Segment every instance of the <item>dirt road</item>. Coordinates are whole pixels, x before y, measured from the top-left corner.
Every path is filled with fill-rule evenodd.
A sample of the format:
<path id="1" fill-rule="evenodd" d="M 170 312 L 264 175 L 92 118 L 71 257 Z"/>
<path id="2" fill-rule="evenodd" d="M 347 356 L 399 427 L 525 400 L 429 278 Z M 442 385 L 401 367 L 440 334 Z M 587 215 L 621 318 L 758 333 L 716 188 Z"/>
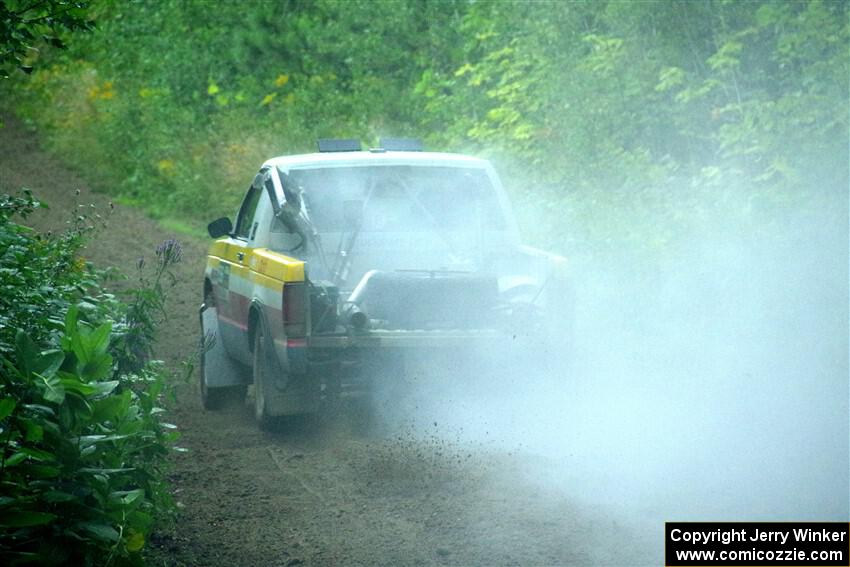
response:
<path id="1" fill-rule="evenodd" d="M 293 424 L 285 431 L 264 434 L 257 429 L 247 406 L 219 413 L 202 411 L 194 383 L 181 387 L 169 420 L 177 424 L 183 436 L 180 442 L 189 452 L 174 455 L 171 479 L 182 511 L 174 532 L 158 534 L 150 544 L 153 565 L 263 566 L 304 565 L 633 565 L 654 562 L 627 526 L 602 511 L 531 480 L 535 471 L 547 468 L 546 459 L 522 452 L 466 443 L 434 424 L 431 435 L 400 429 L 384 435 L 362 425 L 359 413 L 344 410 L 325 419 Z M 138 257 L 152 257 L 157 243 L 175 236 L 184 244 L 184 260 L 177 270 L 179 282 L 172 292 L 169 319 L 161 331 L 159 355 L 175 368 L 197 345 L 197 315 L 206 243 L 171 234 L 136 210 L 117 206 L 110 212 L 109 197 L 93 192 L 78 174 L 40 149 L 35 135 L 9 117 L 0 132 L 0 190 L 6 192 L 27 186 L 52 207 L 34 216 L 31 223 L 42 229 L 60 230 L 77 205 L 93 203 L 109 220 L 84 251 L 97 266 L 115 266 L 133 275 Z"/>

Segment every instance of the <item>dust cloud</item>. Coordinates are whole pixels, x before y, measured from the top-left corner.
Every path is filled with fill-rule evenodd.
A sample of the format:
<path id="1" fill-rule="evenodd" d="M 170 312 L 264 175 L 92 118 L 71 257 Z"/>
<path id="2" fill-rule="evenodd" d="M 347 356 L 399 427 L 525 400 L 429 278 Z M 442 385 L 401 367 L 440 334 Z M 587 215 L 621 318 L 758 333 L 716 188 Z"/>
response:
<path id="1" fill-rule="evenodd" d="M 406 401 L 384 416 L 390 430 L 424 438 L 437 434 L 459 447 L 507 451 L 526 461 L 523 479 L 592 507 L 601 507 L 650 534 L 660 547 L 663 521 L 845 520 L 850 514 L 848 439 L 848 238 L 846 194 L 839 193 L 813 205 L 773 210 L 765 232 L 719 214 L 674 243 L 675 252 L 656 272 L 648 272 L 639 259 L 624 256 L 586 259 L 574 271 L 578 300 L 573 349 L 532 365 L 509 343 L 464 359 L 426 357 L 408 362 L 412 385 Z"/>

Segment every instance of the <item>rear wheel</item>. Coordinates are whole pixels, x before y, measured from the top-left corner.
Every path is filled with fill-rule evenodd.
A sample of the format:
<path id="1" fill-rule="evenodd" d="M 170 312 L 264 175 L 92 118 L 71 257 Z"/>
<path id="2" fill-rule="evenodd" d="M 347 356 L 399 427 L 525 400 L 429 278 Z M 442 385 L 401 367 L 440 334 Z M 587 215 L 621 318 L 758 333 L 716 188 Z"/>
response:
<path id="1" fill-rule="evenodd" d="M 318 410 L 321 397 L 319 383 L 314 376 L 306 374 L 290 374 L 280 365 L 267 329 L 261 318 L 257 323 L 253 338 L 253 373 L 255 416 L 260 427 L 265 429 L 273 424 L 299 416 L 314 413 Z M 280 382 L 285 382 L 284 387 L 280 386 Z"/>

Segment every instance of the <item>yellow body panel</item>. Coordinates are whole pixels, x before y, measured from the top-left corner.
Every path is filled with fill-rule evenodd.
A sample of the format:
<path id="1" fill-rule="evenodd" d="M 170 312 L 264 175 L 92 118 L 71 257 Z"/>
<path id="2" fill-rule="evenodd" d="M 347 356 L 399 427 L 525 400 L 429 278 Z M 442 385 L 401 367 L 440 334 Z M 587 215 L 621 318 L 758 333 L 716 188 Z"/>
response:
<path id="1" fill-rule="evenodd" d="M 305 262 L 264 248 L 252 250 L 248 264 L 252 270 L 257 273 L 283 282 L 298 281 L 305 281 L 305 273 L 304 268 Z"/>
<path id="2" fill-rule="evenodd" d="M 231 265 L 232 274 L 245 278 L 258 285 L 279 291 L 285 282 L 305 281 L 304 261 L 275 252 L 265 248 L 253 249 L 247 246 L 235 243 L 226 239 L 214 241 L 208 252 L 208 264 L 209 268 L 215 268 L 223 261 Z M 243 254 L 242 258 L 237 257 L 239 253 Z"/>

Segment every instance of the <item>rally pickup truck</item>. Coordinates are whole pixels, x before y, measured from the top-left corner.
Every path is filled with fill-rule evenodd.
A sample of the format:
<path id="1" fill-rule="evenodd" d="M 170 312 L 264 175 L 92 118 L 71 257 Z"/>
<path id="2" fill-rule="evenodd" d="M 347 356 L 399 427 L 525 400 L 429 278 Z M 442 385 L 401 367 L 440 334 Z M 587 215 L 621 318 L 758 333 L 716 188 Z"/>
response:
<path id="1" fill-rule="evenodd" d="M 214 240 L 208 252 L 200 314 L 202 345 L 200 388 L 204 407 L 212 410 L 243 399 L 252 384 L 256 419 L 265 426 L 277 417 L 317 412 L 329 398 L 368 390 L 373 384 L 374 361 L 399 361 L 409 352 L 426 353 L 488 343 L 501 356 L 512 356 L 530 345 L 560 356 L 568 342 L 573 300 L 566 258 L 521 245 L 508 198 L 490 162 L 465 155 L 425 152 L 415 139 L 382 140 L 380 147 L 361 152 L 359 140 L 319 140 L 319 153 L 278 157 L 266 161 L 254 177 L 233 223 L 226 217 L 213 221 L 207 229 Z"/>

